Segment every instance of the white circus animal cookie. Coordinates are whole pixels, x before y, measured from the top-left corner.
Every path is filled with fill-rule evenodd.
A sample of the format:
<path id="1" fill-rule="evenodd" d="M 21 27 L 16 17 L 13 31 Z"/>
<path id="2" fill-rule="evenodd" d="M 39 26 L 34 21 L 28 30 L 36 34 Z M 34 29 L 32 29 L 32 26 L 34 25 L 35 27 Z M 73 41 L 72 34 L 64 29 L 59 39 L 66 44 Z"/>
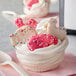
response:
<path id="1" fill-rule="evenodd" d="M 61 40 L 65 40 L 64 39 L 66 36 L 66 31 L 64 27 L 59 26 L 59 23 L 57 15 L 56 17 L 48 18 L 45 19 L 41 21 L 38 25 L 36 29 L 38 32 L 39 33 L 44 33 L 47 34 L 45 33 L 50 34 L 56 36 Z"/>
<path id="2" fill-rule="evenodd" d="M 66 32 L 65 28 L 60 26 L 61 27 L 56 27 L 57 20 L 52 18 L 51 21 L 50 19 L 47 27 L 47 33 L 58 37 L 60 40 L 64 40 L 66 37 Z"/>
<path id="3" fill-rule="evenodd" d="M 17 30 L 16 31 L 14 34 L 10 35 L 10 39 L 12 44 L 13 44 L 13 46 L 24 44 L 27 42 L 25 41 L 28 41 L 30 37 L 37 34 L 35 30 L 32 26 L 27 26 L 29 25 L 25 26 L 24 26 L 20 28 Z"/>

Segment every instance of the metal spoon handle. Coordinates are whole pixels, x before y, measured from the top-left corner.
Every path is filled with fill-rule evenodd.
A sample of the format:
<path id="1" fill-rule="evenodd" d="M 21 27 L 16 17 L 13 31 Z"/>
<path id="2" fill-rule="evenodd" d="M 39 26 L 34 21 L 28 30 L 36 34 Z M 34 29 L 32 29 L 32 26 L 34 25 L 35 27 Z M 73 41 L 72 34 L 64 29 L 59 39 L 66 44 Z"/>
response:
<path id="1" fill-rule="evenodd" d="M 12 61 L 8 61 L 7 63 L 13 67 L 21 76 L 30 76 L 27 72 L 20 68 L 17 64 Z"/>

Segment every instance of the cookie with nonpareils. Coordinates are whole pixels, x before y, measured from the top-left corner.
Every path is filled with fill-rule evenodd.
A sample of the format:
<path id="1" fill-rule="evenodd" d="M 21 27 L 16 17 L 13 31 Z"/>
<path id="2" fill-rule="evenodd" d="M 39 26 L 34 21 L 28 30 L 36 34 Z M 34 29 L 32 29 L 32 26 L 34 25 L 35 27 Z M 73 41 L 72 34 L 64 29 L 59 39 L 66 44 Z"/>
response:
<path id="1" fill-rule="evenodd" d="M 36 49 L 43 48 L 47 47 L 51 45 L 56 45 L 58 42 L 58 38 L 55 36 L 48 34 L 38 34 L 33 36 L 29 39 L 29 40 L 27 44 L 28 44 L 28 46 L 29 50 L 34 51 Z"/>
<path id="2" fill-rule="evenodd" d="M 22 18 L 24 19 L 21 18 L 17 18 L 15 21 L 15 25 L 16 23 L 17 28 L 19 28 L 23 26 L 28 26 L 26 25 L 31 26 L 35 29 L 37 26 L 38 22 L 35 20 L 31 18 L 25 17 L 27 18 Z"/>
<path id="3" fill-rule="evenodd" d="M 13 46 L 24 44 L 28 41 L 30 37 L 37 34 L 35 30 L 32 26 L 27 26 L 29 25 L 25 26 L 24 26 L 18 29 L 17 29 L 15 33 L 10 35 L 10 39 Z"/>

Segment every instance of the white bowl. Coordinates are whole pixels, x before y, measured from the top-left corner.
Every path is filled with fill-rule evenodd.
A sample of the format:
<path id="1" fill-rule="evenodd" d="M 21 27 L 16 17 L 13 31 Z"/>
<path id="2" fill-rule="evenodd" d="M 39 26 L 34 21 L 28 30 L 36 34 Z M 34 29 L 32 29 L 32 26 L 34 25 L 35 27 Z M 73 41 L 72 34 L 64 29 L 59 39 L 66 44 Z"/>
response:
<path id="1" fill-rule="evenodd" d="M 18 59 L 21 63 L 25 69 L 37 72 L 41 72 L 50 70 L 54 69 L 59 66 L 59 65 L 62 61 L 64 57 L 66 46 L 67 48 L 68 43 L 68 39 L 66 38 L 60 45 L 55 48 L 54 48 L 50 50 L 50 47 L 48 47 L 38 49 L 37 52 L 34 53 L 29 53 L 25 54 L 25 51 L 21 50 L 16 50 L 16 54 Z M 40 52 L 40 49 L 43 49 L 45 51 L 41 53 L 38 53 L 39 50 Z"/>

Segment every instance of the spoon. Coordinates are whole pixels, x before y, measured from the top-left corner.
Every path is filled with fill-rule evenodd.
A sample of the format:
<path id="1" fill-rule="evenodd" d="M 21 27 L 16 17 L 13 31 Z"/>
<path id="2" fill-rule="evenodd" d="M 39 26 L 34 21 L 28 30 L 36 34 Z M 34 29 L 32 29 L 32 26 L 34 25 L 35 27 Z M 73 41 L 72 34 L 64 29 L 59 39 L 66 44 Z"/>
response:
<path id="1" fill-rule="evenodd" d="M 27 72 L 20 68 L 17 64 L 13 62 L 11 57 L 7 54 L 1 51 L 0 52 L 0 65 L 7 65 L 8 64 L 12 66 L 20 75 L 21 76 L 30 76 Z"/>

